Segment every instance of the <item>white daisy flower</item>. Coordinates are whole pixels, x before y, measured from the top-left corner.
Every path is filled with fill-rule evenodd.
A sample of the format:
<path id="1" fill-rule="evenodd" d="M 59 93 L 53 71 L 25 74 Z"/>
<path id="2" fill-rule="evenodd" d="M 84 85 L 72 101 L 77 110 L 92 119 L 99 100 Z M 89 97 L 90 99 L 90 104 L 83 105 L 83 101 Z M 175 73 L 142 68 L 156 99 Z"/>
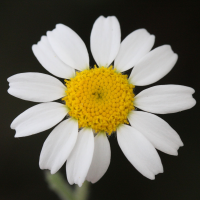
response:
<path id="1" fill-rule="evenodd" d="M 25 73 L 17 74 L 8 78 L 10 87 L 8 91 L 13 96 L 26 100 L 41 103 L 28 109 L 19 115 L 11 124 L 11 128 L 16 130 L 16 137 L 22 137 L 32 135 L 49 129 L 57 124 L 44 143 L 40 156 L 39 164 L 41 169 L 50 169 L 52 174 L 57 172 L 67 160 L 66 168 L 67 178 L 70 184 L 77 183 L 80 187 L 85 180 L 95 183 L 102 177 L 107 170 L 110 163 L 111 154 L 108 136 L 116 132 L 119 145 L 124 154 L 131 163 L 141 174 L 150 179 L 154 179 L 156 174 L 163 172 L 163 167 L 156 149 L 171 155 L 178 155 L 177 150 L 183 144 L 178 134 L 162 119 L 151 113 L 164 114 L 182 111 L 193 107 L 196 103 L 192 96 L 194 89 L 185 86 L 175 85 L 164 85 L 154 86 L 144 90 L 135 96 L 133 92 L 134 87 L 152 84 L 164 77 L 174 66 L 178 58 L 169 45 L 163 45 L 152 50 L 155 38 L 144 29 L 137 30 L 128 35 L 120 44 L 121 36 L 119 21 L 114 16 L 105 18 L 101 15 L 95 22 L 93 26 L 90 39 L 91 51 L 98 67 L 90 69 L 88 52 L 82 39 L 70 28 L 62 24 L 58 24 L 54 30 L 48 31 L 46 36 L 42 36 L 41 40 L 32 47 L 33 53 L 44 68 L 55 76 L 65 79 L 65 85 L 52 76 L 40 73 Z M 129 78 L 121 73 L 133 67 L 133 69 Z M 64 103 L 50 102 L 62 98 Z M 147 112 L 135 111 L 136 107 Z M 111 65 L 114 60 L 114 66 Z M 75 70 L 81 71 L 75 73 Z"/>

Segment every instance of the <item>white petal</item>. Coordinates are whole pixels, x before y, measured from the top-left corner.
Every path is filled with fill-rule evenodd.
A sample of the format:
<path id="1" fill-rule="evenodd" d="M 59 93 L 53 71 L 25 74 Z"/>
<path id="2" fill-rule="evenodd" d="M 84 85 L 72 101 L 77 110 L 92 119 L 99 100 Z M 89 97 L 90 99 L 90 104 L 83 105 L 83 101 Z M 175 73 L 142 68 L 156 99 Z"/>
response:
<path id="1" fill-rule="evenodd" d="M 68 27 L 62 24 L 57 24 L 55 29 L 52 31 L 47 32 L 47 37 L 54 51 L 57 55 L 64 63 L 73 68 L 81 71 L 89 68 L 89 56 L 85 45 L 81 38 L 74 31 Z"/>
<path id="2" fill-rule="evenodd" d="M 184 146 L 179 136 L 174 129 L 172 129 L 170 125 L 159 117 L 150 113 L 148 113 L 140 111 L 131 111 L 128 117 L 128 119 L 132 127 L 136 129 L 141 133 L 152 143 L 154 147 L 165 153 L 172 155 L 178 155 L 177 151 L 180 146 Z"/>
<path id="3" fill-rule="evenodd" d="M 14 119 L 11 125 L 11 128 L 16 130 L 16 134 L 15 137 L 22 137 L 27 136 L 41 132 L 46 130 L 49 129 L 54 126 L 62 120 L 68 112 L 68 110 L 66 106 L 62 104 L 54 102 L 51 102 L 47 103 L 42 103 L 32 107 L 28 109 L 22 113 L 17 117 Z"/>
<path id="4" fill-rule="evenodd" d="M 75 70 L 67 65 L 59 59 L 55 53 L 50 45 L 46 36 L 42 36 L 40 41 L 35 45 L 32 46 L 32 49 L 34 54 L 42 66 L 48 71 L 54 75 L 61 78 L 70 79 L 70 78 L 75 76 Z"/>
<path id="5" fill-rule="evenodd" d="M 70 119 L 65 120 L 58 125 L 50 134 L 44 143 L 43 146 L 40 156 L 40 160 L 39 164 L 41 169 L 50 169 L 52 174 L 56 173 L 62 166 L 67 159 L 73 148 L 75 144 L 77 138 L 78 132 L 78 121 L 74 119 L 70 118 Z"/>
<path id="6" fill-rule="evenodd" d="M 108 67 L 112 62 L 115 58 L 119 50 L 121 38 L 121 34 L 119 22 L 115 16 L 108 17 L 106 18 L 102 16 L 100 16 L 95 22 L 92 29 L 91 34 L 90 41 L 91 51 L 94 58 L 94 59 L 99 67 L 104 66 L 104 67 Z"/>
<path id="7" fill-rule="evenodd" d="M 154 44 L 155 38 L 155 36 L 154 35 L 150 35 L 145 29 L 138 29 L 127 36 L 122 42 L 118 53 L 114 63 L 114 67 L 116 68 L 118 72 L 122 72 L 127 70 L 134 66 L 142 57 L 150 51 Z"/>
<path id="8" fill-rule="evenodd" d="M 177 54 L 174 53 L 169 45 L 163 45 L 153 50 L 140 60 L 133 69 L 129 79 L 130 81 L 133 85 L 142 86 L 146 85 L 151 84 L 159 80 L 169 73 L 175 64 L 178 58 Z"/>
<path id="9" fill-rule="evenodd" d="M 10 88 L 8 89 L 8 93 L 18 98 L 25 100 L 36 102 L 46 102 L 55 100 L 61 98 L 66 95 L 65 90 L 66 92 L 66 87 L 57 79 L 49 75 L 40 73 L 34 73 L 31 72 L 27 73 L 22 73 L 14 75 L 8 78 L 8 80 Z"/>
<path id="10" fill-rule="evenodd" d="M 123 152 L 127 158 L 131 163 L 141 174 L 150 179 L 154 179 L 156 174 L 164 172 L 163 171 L 163 169 L 161 161 L 159 156 L 157 152 L 151 143 L 139 132 L 135 129 L 130 126 L 126 125 L 121 125 L 117 130 L 117 139 L 120 147 Z"/>
<path id="11" fill-rule="evenodd" d="M 67 173 L 67 178 L 69 183 L 72 184 L 76 183 L 77 184 L 81 187 L 87 175 L 89 168 L 91 164 L 93 155 L 94 147 L 94 138 L 93 133 L 91 128 L 84 128 L 79 132 L 78 136 L 77 141 L 74 148 L 71 153 L 67 161 L 66 169 Z"/>
<path id="12" fill-rule="evenodd" d="M 155 86 L 144 90 L 137 95 L 135 96 L 134 105 L 139 108 L 146 111 L 154 113 L 162 114 L 173 113 L 181 111 L 192 108 L 196 103 L 195 99 L 191 95 L 195 92 L 194 89 L 186 86 L 176 85 L 158 85 L 160 86 Z"/>
<path id="13" fill-rule="evenodd" d="M 110 145 L 107 137 L 106 134 L 102 133 L 100 133 L 95 137 L 94 142 L 94 152 L 92 162 L 86 178 L 89 181 L 93 183 L 97 182 L 100 178 L 104 175 L 108 168 L 110 163 L 111 154 Z"/>

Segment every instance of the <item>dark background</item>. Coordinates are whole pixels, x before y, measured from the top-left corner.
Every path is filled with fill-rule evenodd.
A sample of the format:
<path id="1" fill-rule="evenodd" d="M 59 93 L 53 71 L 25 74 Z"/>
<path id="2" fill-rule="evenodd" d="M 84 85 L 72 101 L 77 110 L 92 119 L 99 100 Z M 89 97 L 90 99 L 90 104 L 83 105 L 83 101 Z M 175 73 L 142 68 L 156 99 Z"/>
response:
<path id="1" fill-rule="evenodd" d="M 15 131 L 10 129 L 11 122 L 17 115 L 35 104 L 31 102 L 24 101 L 11 96 L 7 92 L 8 84 L 6 80 L 11 75 L 24 72 L 39 72 L 49 74 L 38 62 L 31 51 L 31 46 L 39 41 L 41 36 L 45 34 L 47 30 L 52 30 L 58 22 L 65 24 L 78 33 L 85 43 L 90 54 L 90 66 L 95 64 L 89 49 L 90 34 L 93 23 L 99 15 L 115 15 L 120 22 L 123 39 L 134 30 L 140 28 L 145 28 L 156 37 L 155 47 L 165 44 L 170 44 L 172 48 L 179 56 L 178 62 L 168 75 L 153 85 L 166 84 L 178 84 L 193 87 L 196 91 L 194 97 L 198 101 L 199 93 L 199 71 L 200 66 L 199 59 L 199 32 L 198 28 L 200 19 L 199 5 L 194 1 L 151 1 L 92 0 L 88 1 L 80 0 L 45 0 L 24 1 L 10 0 L 0 2 L 0 44 L 1 96 L 0 100 L 1 110 L 0 155 L 0 200 L 45 200 L 58 200 L 57 196 L 49 190 L 44 179 L 44 172 L 39 169 L 38 160 L 43 143 L 51 130 L 34 135 L 29 137 L 14 139 Z M 199 109 L 198 104 L 193 108 L 183 112 L 160 116 L 165 120 L 178 132 L 184 143 L 184 147 L 180 148 L 178 157 L 169 155 L 159 152 L 164 168 L 164 173 L 156 176 L 154 181 L 149 180 L 138 173 L 127 160 L 119 148 L 115 135 L 111 136 L 110 140 L 112 153 L 110 166 L 107 172 L 100 181 L 91 186 L 90 200 L 127 200 L 138 199 L 187 200 L 200 199 L 200 154 Z M 136 87 L 136 94 L 142 90 L 147 87 Z M 65 166 L 61 170 L 65 176 Z"/>

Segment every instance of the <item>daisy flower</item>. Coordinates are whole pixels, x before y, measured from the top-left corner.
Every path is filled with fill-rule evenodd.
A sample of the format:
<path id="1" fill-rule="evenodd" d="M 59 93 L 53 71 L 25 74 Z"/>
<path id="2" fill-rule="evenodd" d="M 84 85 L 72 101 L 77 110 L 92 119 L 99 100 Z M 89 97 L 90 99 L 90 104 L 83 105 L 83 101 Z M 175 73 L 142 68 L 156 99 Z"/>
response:
<path id="1" fill-rule="evenodd" d="M 44 143 L 40 156 L 39 165 L 41 169 L 49 169 L 52 174 L 56 173 L 67 160 L 66 168 L 67 178 L 70 184 L 77 183 L 80 187 L 85 180 L 95 183 L 105 174 L 110 163 L 111 155 L 110 145 L 108 139 L 111 134 L 116 133 L 119 145 L 124 154 L 130 162 L 141 174 L 150 179 L 154 179 L 156 174 L 163 172 L 163 167 L 156 149 L 171 155 L 177 155 L 178 148 L 183 145 L 179 136 L 168 123 L 152 113 L 159 114 L 173 113 L 189 109 L 196 103 L 192 96 L 194 89 L 179 85 L 162 85 L 150 87 L 135 95 L 133 91 L 136 86 L 145 86 L 156 82 L 166 75 L 174 66 L 178 58 L 169 45 L 164 45 L 151 50 L 154 44 L 155 36 L 150 34 L 144 29 L 139 29 L 131 33 L 121 42 L 121 35 L 120 26 L 117 18 L 113 16 L 105 18 L 101 16 L 94 22 L 90 38 L 91 51 L 97 65 L 90 69 L 88 52 L 82 39 L 70 28 L 62 24 L 57 24 L 55 29 L 47 32 L 46 36 L 42 36 L 40 41 L 32 47 L 33 53 L 44 68 L 55 76 L 65 79 L 65 84 L 54 77 L 46 74 L 32 72 L 13 75 L 8 80 L 10 87 L 7 92 L 20 99 L 41 103 L 28 109 L 15 118 L 10 127 L 16 130 L 15 137 L 22 137 L 32 135 L 49 129 L 57 124 Z M 122 72 L 133 68 L 129 77 Z M 57 102 L 50 102 L 61 98 L 63 103 Z M 139 112 L 136 108 L 143 110 Z"/>

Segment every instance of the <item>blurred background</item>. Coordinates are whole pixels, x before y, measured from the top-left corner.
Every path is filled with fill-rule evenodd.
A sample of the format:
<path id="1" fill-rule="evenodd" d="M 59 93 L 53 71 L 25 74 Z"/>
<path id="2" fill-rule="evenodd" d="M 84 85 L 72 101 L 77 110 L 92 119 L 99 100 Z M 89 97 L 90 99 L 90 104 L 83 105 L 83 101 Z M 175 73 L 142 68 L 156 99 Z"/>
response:
<path id="1" fill-rule="evenodd" d="M 192 87 L 197 91 L 194 95 L 195 99 L 199 100 L 199 74 L 200 70 L 199 53 L 199 28 L 200 14 L 198 1 L 170 1 L 134 0 L 130 1 L 120 0 L 52 0 L 1 0 L 0 7 L 0 56 L 1 96 L 0 100 L 1 110 L 0 159 L 0 200 L 55 200 L 59 199 L 48 187 L 44 179 L 44 172 L 39 167 L 39 156 L 44 141 L 52 129 L 32 136 L 18 139 L 14 138 L 15 131 L 10 129 L 10 125 L 13 119 L 23 111 L 36 104 L 15 98 L 7 93 L 8 85 L 6 79 L 12 75 L 24 72 L 39 72 L 49 74 L 39 63 L 32 53 L 31 46 L 39 41 L 41 36 L 46 34 L 46 31 L 54 29 L 56 23 L 62 23 L 73 29 L 84 40 L 90 55 L 90 66 L 95 64 L 90 52 L 90 34 L 92 26 L 97 17 L 101 15 L 107 16 L 114 15 L 118 18 L 121 26 L 122 40 L 131 32 L 139 28 L 145 28 L 156 37 L 154 48 L 164 44 L 170 44 L 172 48 L 179 56 L 178 62 L 169 74 L 153 85 L 166 84 L 178 84 Z M 149 180 L 136 171 L 123 154 L 118 145 L 115 134 L 110 137 L 111 151 L 111 163 L 107 172 L 100 181 L 91 186 L 90 200 L 145 199 L 180 200 L 187 200 L 200 199 L 199 185 L 200 181 L 200 155 L 199 104 L 193 108 L 183 112 L 159 116 L 170 124 L 179 134 L 185 146 L 180 148 L 178 157 L 172 156 L 159 152 L 164 168 L 164 173 L 157 175 L 154 181 Z M 136 94 L 148 87 L 137 87 L 135 91 Z M 61 170 L 65 177 L 65 165 Z"/>

